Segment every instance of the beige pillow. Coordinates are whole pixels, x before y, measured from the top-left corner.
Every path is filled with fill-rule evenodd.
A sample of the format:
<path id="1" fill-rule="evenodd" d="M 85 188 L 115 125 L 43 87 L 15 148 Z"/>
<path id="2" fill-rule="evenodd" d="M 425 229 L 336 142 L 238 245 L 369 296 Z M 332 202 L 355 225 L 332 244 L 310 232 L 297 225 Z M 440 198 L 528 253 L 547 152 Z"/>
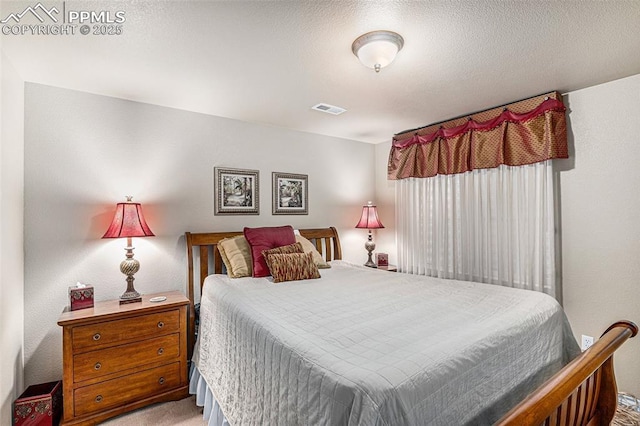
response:
<path id="1" fill-rule="evenodd" d="M 303 236 L 296 234 L 296 241 L 300 243 L 303 247 L 304 253 L 311 253 L 314 261 L 318 268 L 322 269 L 331 268 L 331 266 L 324 260 L 322 256 L 317 250 L 314 244 Z"/>
<path id="2" fill-rule="evenodd" d="M 232 278 L 236 278 L 252 276 L 252 259 L 250 246 L 244 236 L 240 235 L 235 237 L 227 238 L 220 241 L 217 246 L 224 264 L 225 264 L 228 276 Z"/>

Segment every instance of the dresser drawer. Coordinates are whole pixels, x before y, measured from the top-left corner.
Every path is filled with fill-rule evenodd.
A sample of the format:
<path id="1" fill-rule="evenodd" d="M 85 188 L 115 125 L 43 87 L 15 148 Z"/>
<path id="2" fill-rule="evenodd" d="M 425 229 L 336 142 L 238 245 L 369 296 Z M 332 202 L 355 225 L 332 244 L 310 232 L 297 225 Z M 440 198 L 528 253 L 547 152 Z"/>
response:
<path id="1" fill-rule="evenodd" d="M 179 333 L 168 335 L 100 350 L 82 353 L 74 356 L 73 366 L 75 383 L 121 371 L 162 361 L 170 362 L 180 355 Z"/>
<path id="2" fill-rule="evenodd" d="M 74 327 L 72 333 L 72 343 L 74 350 L 94 347 L 110 343 L 116 343 L 123 340 L 129 340 L 143 337 L 167 334 L 179 331 L 180 319 L 178 310 L 172 310 L 168 311 L 156 313 L 140 316 L 88 325 Z"/>
<path id="3" fill-rule="evenodd" d="M 165 391 L 180 385 L 180 369 L 181 363 L 178 362 L 96 384 L 79 388 L 74 391 L 74 415 L 78 416 L 104 410 L 125 403 L 129 403 L 139 399 Z"/>

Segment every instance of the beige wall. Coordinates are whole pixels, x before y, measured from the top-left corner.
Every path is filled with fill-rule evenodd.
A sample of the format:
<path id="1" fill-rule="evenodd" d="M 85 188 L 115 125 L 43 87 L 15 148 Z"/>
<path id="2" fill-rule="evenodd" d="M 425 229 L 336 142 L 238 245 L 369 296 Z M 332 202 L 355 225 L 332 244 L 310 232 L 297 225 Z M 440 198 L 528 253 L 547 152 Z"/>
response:
<path id="1" fill-rule="evenodd" d="M 25 292 L 30 295 L 25 302 L 25 376 L 27 384 L 61 378 L 61 331 L 55 322 L 67 301 L 67 287 L 79 281 L 94 285 L 98 300 L 117 298 L 127 286 L 118 266 L 124 255 L 125 240 L 101 240 L 112 217 L 115 205 L 129 195 L 142 204 L 148 222 L 156 237 L 134 239 L 135 257 L 142 263 L 134 285 L 142 293 L 185 288 L 186 268 L 184 232 L 240 230 L 245 226 L 292 224 L 296 228 L 338 226 L 346 260 L 361 261 L 363 234 L 354 228 L 363 204 L 374 196 L 374 145 L 255 124 L 35 84 L 27 84 L 25 98 Z M 214 216 L 213 171 L 215 165 L 260 170 L 260 196 L 261 214 L 257 216 Z M 273 171 L 308 174 L 309 178 L 309 215 L 271 216 L 271 175 Z"/>
<path id="2" fill-rule="evenodd" d="M 631 320 L 640 326 L 640 74 L 632 77 L 569 93 L 564 99 L 568 107 L 570 154 L 571 158 L 557 163 L 560 169 L 560 182 L 563 291 L 565 309 L 577 338 L 584 334 L 598 337 L 611 323 L 621 319 Z M 615 356 L 616 374 L 620 389 L 640 396 L 640 337 L 636 337 L 625 344 Z"/>
<path id="3" fill-rule="evenodd" d="M 0 60 L 1 87 L 0 106 L 0 243 L 0 425 L 11 424 L 12 401 L 23 391 L 23 342 L 24 320 L 23 289 L 24 280 L 23 267 L 23 184 L 24 180 L 23 169 L 23 117 L 24 83 L 2 52 Z"/>

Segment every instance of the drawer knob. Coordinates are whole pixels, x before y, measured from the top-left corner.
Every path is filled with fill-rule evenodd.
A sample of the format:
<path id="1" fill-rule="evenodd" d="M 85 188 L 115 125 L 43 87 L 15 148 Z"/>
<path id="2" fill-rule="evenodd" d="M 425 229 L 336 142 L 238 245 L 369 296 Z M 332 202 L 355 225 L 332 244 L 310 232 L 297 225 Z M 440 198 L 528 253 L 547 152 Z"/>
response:
<path id="1" fill-rule="evenodd" d="M 163 323 L 165 322 L 160 321 L 160 323 L 159 321 L 157 325 L 158 327 L 159 328 L 163 328 L 165 324 Z"/>
<path id="2" fill-rule="evenodd" d="M 97 395 L 95 399 L 96 402 L 98 403 L 102 402 L 103 398 L 103 396 L 101 395 Z"/>
<path id="3" fill-rule="evenodd" d="M 95 370 L 100 370 L 101 366 L 101 363 L 99 362 L 97 362 L 94 367 Z"/>
<path id="4" fill-rule="evenodd" d="M 93 335 L 93 340 L 96 341 L 100 340 L 101 336 L 100 333 L 97 333 Z"/>
<path id="5" fill-rule="evenodd" d="M 159 348 L 157 352 L 158 355 L 162 355 L 164 353 L 164 349 L 163 348 Z"/>
<path id="6" fill-rule="evenodd" d="M 160 377 L 158 381 L 159 384 L 162 385 L 165 383 L 165 379 L 164 377 Z"/>

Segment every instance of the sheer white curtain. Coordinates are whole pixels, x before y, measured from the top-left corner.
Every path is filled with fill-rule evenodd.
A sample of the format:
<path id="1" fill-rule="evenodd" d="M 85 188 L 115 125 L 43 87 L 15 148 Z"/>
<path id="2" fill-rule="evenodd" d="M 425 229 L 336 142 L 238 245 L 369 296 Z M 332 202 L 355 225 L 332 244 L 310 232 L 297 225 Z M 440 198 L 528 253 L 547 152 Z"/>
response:
<path id="1" fill-rule="evenodd" d="M 396 210 L 399 268 L 402 272 L 489 283 L 544 292 L 556 298 L 556 282 L 553 179 L 552 159 L 530 165 L 513 167 L 507 166 L 428 178 L 409 178 L 396 181 Z"/>

